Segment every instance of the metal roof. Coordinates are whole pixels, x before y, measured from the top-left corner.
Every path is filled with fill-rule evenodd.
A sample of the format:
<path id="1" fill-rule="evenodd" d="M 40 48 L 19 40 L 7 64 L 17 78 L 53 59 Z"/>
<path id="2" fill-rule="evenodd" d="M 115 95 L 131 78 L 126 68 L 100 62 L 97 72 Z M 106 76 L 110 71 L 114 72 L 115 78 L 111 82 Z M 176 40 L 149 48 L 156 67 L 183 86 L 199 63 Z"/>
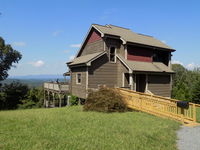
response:
<path id="1" fill-rule="evenodd" d="M 82 56 L 78 57 L 77 57 L 70 62 L 66 63 L 70 66 L 72 65 L 85 64 L 89 62 L 92 61 L 106 53 L 107 52 L 97 52 L 99 53 L 95 53 Z"/>
<path id="2" fill-rule="evenodd" d="M 136 33 L 132 31 L 129 29 L 116 26 L 112 25 L 108 25 L 104 26 L 96 24 L 91 25 L 101 33 L 110 35 L 119 36 L 123 42 L 124 40 L 125 44 L 126 42 L 130 42 L 140 44 L 151 46 L 162 48 L 173 50 L 173 48 L 172 48 L 159 40 L 158 40 L 155 38 L 154 37 L 141 34 Z"/>
<path id="3" fill-rule="evenodd" d="M 163 63 L 161 62 L 149 62 L 133 61 L 127 60 L 123 58 L 120 56 L 118 56 L 119 58 L 123 60 L 123 61 L 132 71 L 147 72 L 159 72 L 174 73 L 174 71 L 172 70 L 167 66 Z"/>

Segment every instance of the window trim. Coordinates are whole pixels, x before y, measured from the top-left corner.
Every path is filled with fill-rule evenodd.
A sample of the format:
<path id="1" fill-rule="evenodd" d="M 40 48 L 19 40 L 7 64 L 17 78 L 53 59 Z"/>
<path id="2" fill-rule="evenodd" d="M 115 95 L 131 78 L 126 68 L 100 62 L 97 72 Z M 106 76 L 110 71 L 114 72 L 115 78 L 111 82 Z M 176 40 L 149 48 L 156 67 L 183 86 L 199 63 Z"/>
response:
<path id="1" fill-rule="evenodd" d="M 116 51 L 116 46 L 112 45 L 109 47 L 109 62 L 112 63 L 116 63 Z M 115 60 L 113 61 L 110 60 L 110 51 L 113 46 L 115 49 L 115 51 L 114 56 L 115 54 L 114 58 Z"/>
<path id="2" fill-rule="evenodd" d="M 80 73 L 76 73 L 76 84 L 81 84 L 82 78 L 82 74 Z M 78 82 L 78 75 L 80 75 L 80 82 Z"/>

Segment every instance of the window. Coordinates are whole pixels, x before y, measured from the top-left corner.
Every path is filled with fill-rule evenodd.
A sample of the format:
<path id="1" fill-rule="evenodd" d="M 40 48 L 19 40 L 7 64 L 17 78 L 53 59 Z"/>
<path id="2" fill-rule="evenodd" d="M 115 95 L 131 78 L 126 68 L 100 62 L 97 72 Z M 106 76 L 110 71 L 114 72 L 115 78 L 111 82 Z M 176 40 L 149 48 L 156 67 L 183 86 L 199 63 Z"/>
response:
<path id="1" fill-rule="evenodd" d="M 116 51 L 115 47 L 110 47 L 110 55 L 109 53 L 110 62 L 116 62 Z"/>
<path id="2" fill-rule="evenodd" d="M 76 76 L 76 82 L 77 84 L 81 84 L 81 74 L 79 72 Z"/>

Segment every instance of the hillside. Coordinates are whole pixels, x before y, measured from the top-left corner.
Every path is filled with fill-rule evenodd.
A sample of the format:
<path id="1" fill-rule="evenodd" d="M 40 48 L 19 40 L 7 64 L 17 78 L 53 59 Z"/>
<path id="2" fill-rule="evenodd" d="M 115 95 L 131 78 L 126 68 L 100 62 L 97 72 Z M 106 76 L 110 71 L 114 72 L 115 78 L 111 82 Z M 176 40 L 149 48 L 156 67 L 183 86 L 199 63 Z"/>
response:
<path id="1" fill-rule="evenodd" d="M 68 107 L 48 109 L 33 109 L 25 110 L 3 111 L 0 112 L 0 142 L 0 149 L 10 149 L 31 150 L 36 149 L 40 150 L 47 149 L 59 150 L 66 149 L 78 149 L 101 150 L 101 149 L 108 150 L 124 149 L 129 150 L 172 150 L 176 149 L 176 131 L 179 127 L 180 124 L 174 121 L 166 119 L 162 119 L 145 113 L 138 112 L 116 113 L 111 113 L 83 112 L 81 107 L 78 106 L 74 107 Z"/>
<path id="2" fill-rule="evenodd" d="M 43 78 L 45 79 L 41 78 L 36 79 L 38 78 L 29 78 L 25 79 L 21 78 L 12 78 L 14 79 L 9 78 L 9 79 L 4 80 L 0 82 L 0 83 L 5 84 L 3 83 L 9 84 L 15 81 L 15 82 L 19 82 L 25 84 L 26 84 L 30 87 L 39 87 L 43 86 L 44 81 L 45 82 L 52 81 L 57 81 L 55 80 L 59 79 L 60 83 L 61 82 L 65 80 L 63 78 Z"/>

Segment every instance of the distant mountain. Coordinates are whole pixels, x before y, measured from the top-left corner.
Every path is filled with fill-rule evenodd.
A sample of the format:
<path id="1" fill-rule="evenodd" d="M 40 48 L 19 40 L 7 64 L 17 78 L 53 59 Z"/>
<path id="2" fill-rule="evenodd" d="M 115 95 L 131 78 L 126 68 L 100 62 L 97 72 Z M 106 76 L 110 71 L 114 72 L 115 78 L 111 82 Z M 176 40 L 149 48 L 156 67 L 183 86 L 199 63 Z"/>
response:
<path id="1" fill-rule="evenodd" d="M 9 84 L 15 81 L 20 82 L 24 84 L 26 84 L 30 87 L 39 87 L 43 86 L 44 81 L 45 82 L 52 81 L 57 81 L 55 80 L 59 79 L 59 82 L 63 82 L 65 81 L 63 76 L 61 75 L 28 75 L 24 76 L 8 76 L 10 77 L 5 80 L 1 81 L 0 80 L 0 84 Z M 69 78 L 69 77 L 66 78 L 68 82 Z"/>
<path id="2" fill-rule="evenodd" d="M 56 79 L 63 79 L 64 78 L 63 75 L 59 74 L 61 75 L 54 75 L 50 74 L 52 75 L 46 74 L 42 74 L 44 75 L 33 75 L 19 76 L 9 76 L 8 79 L 21 79 L 25 80 L 28 79 L 26 80 L 33 79 L 42 79 L 40 80 L 49 79 L 53 79 L 51 80 Z"/>

